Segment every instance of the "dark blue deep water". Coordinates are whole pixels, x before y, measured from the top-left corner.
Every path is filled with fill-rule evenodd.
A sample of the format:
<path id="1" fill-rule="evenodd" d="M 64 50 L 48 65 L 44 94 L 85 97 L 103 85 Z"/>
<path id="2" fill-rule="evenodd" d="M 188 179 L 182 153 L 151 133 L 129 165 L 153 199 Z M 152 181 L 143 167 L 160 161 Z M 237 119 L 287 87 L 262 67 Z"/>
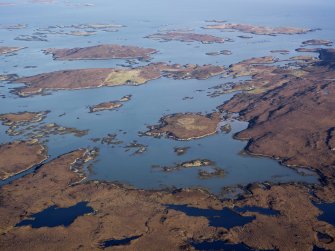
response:
<path id="1" fill-rule="evenodd" d="M 322 212 L 322 213 L 318 218 L 319 220 L 324 221 L 334 226 L 335 226 L 335 203 L 319 203 L 321 204 L 314 203 L 315 206 L 319 208 Z"/>
<path id="2" fill-rule="evenodd" d="M 209 225 L 215 227 L 223 227 L 228 229 L 237 226 L 242 226 L 250 222 L 256 218 L 252 216 L 242 216 L 239 214 L 228 208 L 225 208 L 221 210 L 207 209 L 202 209 L 198 208 L 190 207 L 186 205 L 167 205 L 167 208 L 182 212 L 189 216 L 202 217 L 206 217 L 209 221 Z"/>
<path id="3" fill-rule="evenodd" d="M 91 213 L 95 211 L 91 207 L 87 206 L 87 202 L 80 202 L 75 205 L 67 208 L 59 208 L 56 206 L 52 206 L 38 213 L 31 215 L 31 219 L 27 219 L 22 221 L 15 226 L 17 227 L 31 225 L 32 228 L 49 227 L 54 227 L 63 225 L 65 227 L 70 225 L 76 218 L 85 214 Z"/>
<path id="4" fill-rule="evenodd" d="M 134 236 L 130 237 L 122 239 L 114 239 L 108 240 L 102 243 L 101 242 L 101 247 L 105 248 L 115 246 L 119 246 L 126 245 L 130 244 L 132 240 L 138 239 L 141 236 Z"/>

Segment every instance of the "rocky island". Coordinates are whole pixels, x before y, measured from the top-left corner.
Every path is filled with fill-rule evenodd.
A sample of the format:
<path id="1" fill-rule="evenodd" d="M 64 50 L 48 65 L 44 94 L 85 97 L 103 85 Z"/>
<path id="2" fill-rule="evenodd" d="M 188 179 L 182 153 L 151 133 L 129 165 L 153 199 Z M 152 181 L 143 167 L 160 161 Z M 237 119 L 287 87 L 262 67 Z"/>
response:
<path id="1" fill-rule="evenodd" d="M 224 94 L 240 91 L 245 91 L 254 94 L 262 93 L 275 88 L 286 84 L 300 77 L 304 77 L 307 73 L 302 67 L 281 67 L 273 64 L 279 61 L 279 60 L 272 57 L 268 57 L 252 58 L 230 65 L 227 71 L 226 76 L 235 78 L 249 76 L 252 78 L 244 81 L 237 81 L 229 82 L 213 87 L 214 91 L 208 95 L 213 97 Z M 296 56 L 289 59 L 295 61 L 304 61 L 308 65 L 314 63 L 316 59 L 309 56 Z"/>
<path id="2" fill-rule="evenodd" d="M 155 63 L 144 66 L 130 69 L 128 68 L 108 68 L 65 70 L 41 74 L 29 77 L 25 77 L 16 79 L 12 82 L 19 83 L 25 83 L 24 87 L 15 88 L 15 93 L 21 96 L 29 96 L 43 93 L 46 90 L 72 90 L 88 88 L 95 88 L 105 86 L 134 85 L 140 85 L 163 76 L 166 77 L 180 79 L 189 79 L 193 78 L 198 79 L 206 79 L 212 76 L 218 75 L 224 72 L 224 67 L 211 65 L 178 65 L 180 64 L 171 65 L 160 63 Z"/>
<path id="3" fill-rule="evenodd" d="M 101 103 L 97 105 L 90 107 L 90 112 L 97 112 L 105 110 L 113 110 L 121 107 L 122 105 L 122 104 L 118 102 L 110 101 L 111 102 L 107 102 Z"/>
<path id="4" fill-rule="evenodd" d="M 25 48 L 21 47 L 10 47 L 0 46 L 0 55 L 8 54 L 11 53 L 16 52 Z"/>
<path id="5" fill-rule="evenodd" d="M 26 112 L 12 113 L 0 114 L 0 120 L 3 121 L 3 124 L 9 126 L 18 126 L 19 124 L 28 123 L 35 123 L 40 121 L 44 119 L 48 112 L 49 111 L 45 111 L 41 112 Z"/>
<path id="6" fill-rule="evenodd" d="M 16 74 L 0 74 L 0 81 L 12 81 L 18 77 Z"/>
<path id="7" fill-rule="evenodd" d="M 96 60 L 105 59 L 139 59 L 146 60 L 150 59 L 150 55 L 157 52 L 155 49 L 147 48 L 142 48 L 134 46 L 115 45 L 104 44 L 100 45 L 93 46 L 80 48 L 62 49 L 58 49 L 52 48 L 44 50 L 44 53 L 48 54 L 52 54 L 54 59 L 59 60 L 81 60 L 98 59 Z"/>
<path id="8" fill-rule="evenodd" d="M 18 128 L 42 121 L 45 118 L 49 111 L 35 112 L 29 112 L 25 111 L 27 112 L 12 113 L 0 114 L 0 122 L 1 120 L 3 125 L 9 126 L 9 128 L 6 132 L 10 135 L 14 136 L 15 135 L 19 135 L 21 132 L 17 130 Z"/>
<path id="9" fill-rule="evenodd" d="M 132 95 L 127 95 L 118 100 L 119 101 L 114 101 L 104 102 L 90 107 L 90 112 L 97 112 L 107 110 L 113 110 L 122 107 L 124 102 L 128 102 L 131 99 Z"/>
<path id="10" fill-rule="evenodd" d="M 236 30 L 241 32 L 254 34 L 257 35 L 277 35 L 281 34 L 285 35 L 302 34 L 313 31 L 312 29 L 299 28 L 291 27 L 277 27 L 271 28 L 273 27 L 260 26 L 249 24 L 245 24 L 225 23 L 221 24 L 208 25 L 203 28 L 205 29 L 209 29 L 228 30 Z"/>
<path id="11" fill-rule="evenodd" d="M 331 46 L 333 44 L 332 41 L 328 40 L 314 39 L 310 39 L 312 40 L 307 40 L 302 42 L 302 44 L 306 46 L 311 45 L 316 46 L 314 45 L 318 45 Z"/>
<path id="12" fill-rule="evenodd" d="M 162 171 L 165 172 L 171 172 L 178 171 L 184 169 L 190 169 L 195 168 L 199 169 L 198 172 L 199 176 L 208 178 L 216 176 L 223 176 L 225 171 L 215 166 L 215 162 L 212 161 L 207 159 L 195 159 L 193 160 L 185 161 L 181 163 L 177 163 L 173 166 L 165 166 L 161 167 Z M 200 169 L 202 168 L 207 168 L 205 169 Z M 159 167 L 161 166 L 156 166 Z"/>
<path id="13" fill-rule="evenodd" d="M 217 43 L 222 43 L 231 41 L 231 39 L 218 37 L 216 36 L 205 34 L 199 34 L 195 33 L 183 32 L 171 31 L 173 32 L 159 33 L 153 34 L 145 37 L 148 38 L 160 41 L 170 41 L 191 42 L 200 42 L 204 44 Z"/>
<path id="14" fill-rule="evenodd" d="M 219 113 L 214 113 L 205 115 L 193 113 L 178 113 L 176 114 L 168 115 L 163 117 L 160 121 L 160 125 L 152 126 L 149 127 L 149 131 L 145 132 L 145 135 L 149 136 L 160 137 L 164 135 L 171 138 L 178 140 L 190 140 L 204 137 L 208 136 L 217 132 L 217 127 L 221 119 Z"/>

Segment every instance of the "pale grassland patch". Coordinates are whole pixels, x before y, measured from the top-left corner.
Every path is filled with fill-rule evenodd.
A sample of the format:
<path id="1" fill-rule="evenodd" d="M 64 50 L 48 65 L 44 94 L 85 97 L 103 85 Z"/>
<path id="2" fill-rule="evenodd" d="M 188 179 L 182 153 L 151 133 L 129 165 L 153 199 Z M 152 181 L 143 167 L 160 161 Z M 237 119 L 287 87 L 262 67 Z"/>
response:
<path id="1" fill-rule="evenodd" d="M 140 76 L 141 72 L 141 70 L 137 69 L 133 69 L 131 70 L 124 70 L 114 71 L 110 73 L 107 77 L 104 82 L 109 85 L 122 85 L 129 82 L 129 83 L 137 85 L 143 84 L 149 80 Z"/>

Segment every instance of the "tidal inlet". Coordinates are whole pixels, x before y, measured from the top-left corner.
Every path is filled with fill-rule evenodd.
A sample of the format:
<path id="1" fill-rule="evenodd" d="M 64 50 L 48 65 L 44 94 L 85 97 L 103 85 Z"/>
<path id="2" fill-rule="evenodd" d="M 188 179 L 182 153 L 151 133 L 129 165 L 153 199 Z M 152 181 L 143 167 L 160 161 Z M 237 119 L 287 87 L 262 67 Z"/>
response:
<path id="1" fill-rule="evenodd" d="M 145 0 L 139 1 L 75 0 L 14 0 L 0 2 L 0 251 L 71 250 L 191 251 L 195 250 L 258 251 L 322 251 L 335 250 L 335 31 L 334 20 L 335 2 L 331 0 L 283 1 L 247 0 Z"/>

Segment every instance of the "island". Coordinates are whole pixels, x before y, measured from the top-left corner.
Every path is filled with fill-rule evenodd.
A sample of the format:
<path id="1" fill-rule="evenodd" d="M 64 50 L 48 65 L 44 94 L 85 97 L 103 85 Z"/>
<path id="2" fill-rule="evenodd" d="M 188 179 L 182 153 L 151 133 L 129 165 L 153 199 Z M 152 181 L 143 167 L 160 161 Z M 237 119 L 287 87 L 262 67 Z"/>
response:
<path id="1" fill-rule="evenodd" d="M 19 77 L 15 74 L 0 74 L 0 81 L 12 81 L 17 78 Z"/>
<path id="2" fill-rule="evenodd" d="M 174 147 L 174 152 L 179 156 L 186 154 L 190 148 L 191 147 Z"/>
<path id="3" fill-rule="evenodd" d="M 269 52 L 274 53 L 278 53 L 282 55 L 286 55 L 290 53 L 290 51 L 288 50 L 272 50 Z"/>
<path id="4" fill-rule="evenodd" d="M 211 56 L 226 55 L 230 55 L 233 53 L 229 50 L 222 50 L 220 51 L 209 52 L 205 54 Z"/>
<path id="5" fill-rule="evenodd" d="M 240 91 L 245 91 L 252 94 L 264 93 L 269 90 L 286 84 L 294 80 L 299 77 L 303 77 L 308 73 L 300 67 L 290 67 L 286 66 L 282 67 L 274 64 L 280 60 L 267 56 L 265 57 L 253 58 L 245 60 L 229 66 L 226 76 L 235 78 L 249 76 L 252 78 L 242 81 L 241 80 L 226 82 L 213 87 L 214 91 L 208 95 L 214 97 L 224 94 Z M 288 61 L 303 61 L 307 64 L 311 64 L 316 61 L 315 57 L 305 56 L 299 56 L 291 57 Z"/>
<path id="6" fill-rule="evenodd" d="M 118 102 L 110 101 L 111 102 L 107 102 L 101 103 L 97 105 L 91 106 L 90 108 L 90 112 L 97 112 L 107 110 L 113 110 L 118 108 L 122 106 L 122 104 Z"/>
<path id="7" fill-rule="evenodd" d="M 162 33 L 158 33 L 147 36 L 144 38 L 148 38 L 160 41 L 170 41 L 191 42 L 200 42 L 204 44 L 219 43 L 225 43 L 223 42 L 231 41 L 231 39 L 219 37 L 211 35 L 205 34 L 201 34 L 186 32 L 171 31 L 171 32 Z"/>
<path id="8" fill-rule="evenodd" d="M 0 24 L 0 29 L 6 29 L 11 31 L 12 30 L 19 30 L 27 28 L 27 25 L 25 24 L 18 24 L 6 25 L 2 24 L 1 26 Z"/>
<path id="9" fill-rule="evenodd" d="M 24 49 L 24 47 L 14 47 L 0 46 L 0 55 L 8 54 L 11 53 L 16 52 L 20 50 Z"/>
<path id="10" fill-rule="evenodd" d="M 62 34 L 76 36 L 85 36 L 83 37 L 88 36 L 95 35 L 96 33 L 95 31 L 91 31 L 77 30 L 73 30 L 75 31 L 71 31 L 63 33 L 59 32 L 59 34 Z"/>
<path id="11" fill-rule="evenodd" d="M 332 41 L 328 40 L 314 39 L 310 39 L 312 40 L 307 40 L 302 42 L 303 45 L 308 46 L 306 45 L 310 45 L 314 46 L 317 45 L 332 46 L 333 42 L 332 44 Z"/>
<path id="12" fill-rule="evenodd" d="M 323 48 L 311 48 L 301 47 L 294 50 L 298 52 L 304 52 L 302 53 L 306 52 L 317 53 Z"/>
<path id="13" fill-rule="evenodd" d="M 164 166 L 162 167 L 158 166 L 154 166 L 154 168 L 160 167 L 161 168 L 163 172 L 171 172 L 178 171 L 184 169 L 197 168 L 198 170 L 198 174 L 199 178 L 206 179 L 207 179 L 215 177 L 224 177 L 225 175 L 225 171 L 215 165 L 215 162 L 207 159 L 195 159 L 193 160 L 187 161 L 180 163 L 178 163 L 173 166 Z"/>
<path id="14" fill-rule="evenodd" d="M 69 70 L 64 70 L 40 74 L 34 76 L 15 79 L 12 83 L 24 83 L 26 86 L 15 88 L 13 92 L 23 97 L 32 95 L 41 94 L 46 90 L 72 90 L 88 88 L 94 88 L 106 86 L 133 85 L 140 85 L 152 80 L 157 79 L 163 76 L 165 77 L 179 79 L 206 79 L 213 76 L 221 74 L 226 70 L 223 66 L 205 65 L 180 65 L 178 64 L 170 65 L 163 63 L 154 63 L 148 65 L 135 68 L 96 68 Z"/>
<path id="15" fill-rule="evenodd" d="M 48 123 L 35 128 L 32 132 L 30 132 L 25 136 L 27 136 L 33 139 L 36 139 L 48 137 L 51 135 L 61 135 L 72 134 L 73 136 L 80 137 L 87 135 L 89 130 L 81 130 L 76 128 L 70 127 L 65 127 L 60 125 L 56 123 Z"/>
<path id="16" fill-rule="evenodd" d="M 216 167 L 210 167 L 206 169 L 202 169 L 198 171 L 198 176 L 201 178 L 206 179 L 216 177 L 224 177 L 225 175 L 225 171 L 223 169 Z"/>
<path id="17" fill-rule="evenodd" d="M 313 31 L 313 29 L 298 28 L 292 27 L 272 27 L 260 26 L 249 24 L 243 24 L 227 23 L 224 23 L 220 24 L 208 25 L 202 28 L 206 29 L 210 29 L 227 30 L 236 30 L 245 33 L 249 33 L 257 35 L 277 35 L 282 34 L 286 35 L 301 34 L 305 34 L 305 33 Z"/>
<path id="18" fill-rule="evenodd" d="M 18 35 L 18 36 L 14 38 L 14 40 L 25 41 L 37 41 L 48 42 L 47 36 L 43 34 L 37 33 L 30 35 Z"/>
<path id="19" fill-rule="evenodd" d="M 204 115 L 196 113 L 175 113 L 177 114 L 168 115 L 161 118 L 159 125 L 149 126 L 149 130 L 143 134 L 147 136 L 160 137 L 164 135 L 170 138 L 177 140 L 189 140 L 196 139 L 208 136 L 216 133 L 218 125 L 221 120 L 220 114 L 216 113 L 208 114 Z"/>
<path id="20" fill-rule="evenodd" d="M 135 46 L 129 46 L 113 44 L 112 45 L 108 44 L 103 44 L 94 46 L 78 48 L 62 49 L 51 48 L 44 50 L 44 54 L 52 54 L 54 59 L 59 60 L 90 60 L 95 59 L 99 60 L 104 59 L 137 59 L 146 60 L 150 59 L 150 55 L 157 52 L 155 49 L 147 48 L 143 48 Z"/>
<path id="21" fill-rule="evenodd" d="M 38 123 L 45 119 L 47 115 L 50 111 L 33 112 L 29 112 L 25 111 L 25 112 L 12 113 L 0 114 L 0 119 L 3 125 L 10 126 L 6 133 L 11 136 L 15 136 L 24 134 L 24 136 L 32 140 L 36 140 L 38 139 L 47 137 L 51 135 L 59 135 L 72 134 L 77 137 L 83 136 L 87 134 L 89 130 L 81 130 L 74 128 L 61 126 L 55 123 L 50 123 L 44 124 Z"/>
<path id="22" fill-rule="evenodd" d="M 34 112 L 29 112 L 25 111 L 25 112 L 12 113 L 0 114 L 0 122 L 1 120 L 3 125 L 9 126 L 9 128 L 6 132 L 10 135 L 12 136 L 21 134 L 22 132 L 18 130 L 16 130 L 20 127 L 26 126 L 30 124 L 39 122 L 45 119 L 46 115 L 50 112 L 48 111 Z"/>
<path id="23" fill-rule="evenodd" d="M 3 121 L 3 124 L 9 126 L 18 126 L 19 124 L 26 123 L 35 123 L 43 120 L 46 116 L 49 111 L 35 112 L 30 112 L 24 111 L 26 112 L 12 113 L 0 114 L 0 120 Z"/>
<path id="24" fill-rule="evenodd" d="M 107 110 L 113 110 L 121 107 L 124 105 L 121 103 L 127 102 L 131 99 L 132 95 L 127 95 L 116 101 L 110 101 L 101 103 L 90 107 L 90 112 L 97 112 Z"/>

